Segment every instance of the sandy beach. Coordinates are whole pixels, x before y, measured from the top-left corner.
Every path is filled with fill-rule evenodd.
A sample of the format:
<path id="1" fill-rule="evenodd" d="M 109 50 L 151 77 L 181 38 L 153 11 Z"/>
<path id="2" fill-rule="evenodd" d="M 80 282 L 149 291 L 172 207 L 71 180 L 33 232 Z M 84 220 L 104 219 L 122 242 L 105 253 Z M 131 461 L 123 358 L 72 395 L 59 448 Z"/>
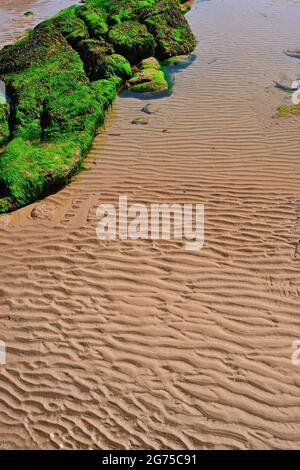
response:
<path id="1" fill-rule="evenodd" d="M 299 23 L 300 1 L 278 0 L 196 0 L 187 18 L 198 40 L 195 62 L 175 75 L 173 95 L 152 101 L 156 113 L 147 116 L 140 110 L 150 101 L 121 95 L 108 113 L 105 130 L 99 131 L 82 171 L 69 186 L 39 202 L 0 218 L 0 339 L 6 343 L 6 365 L 0 365 L 0 449 L 297 449 L 300 445 L 300 365 L 292 364 L 292 343 L 300 338 L 300 160 L 299 117 L 273 119 L 277 107 L 291 98 L 275 88 L 273 82 L 300 78 L 300 62 L 283 54 L 284 49 L 300 47 Z M 154 240 L 98 241 L 96 209 L 101 202 L 116 203 L 120 195 L 126 195 L 131 203 L 203 203 L 205 207 L 205 246 L 198 252 L 186 252 L 183 242 Z M 10 42 L 25 29 L 75 1 L 7 1 L 0 5 L 0 46 Z M 23 13 L 29 9 L 36 12 L 33 18 L 24 18 Z M 137 118 L 148 119 L 145 125 L 131 124 Z M 33 210 L 47 203 L 47 211 Z"/>

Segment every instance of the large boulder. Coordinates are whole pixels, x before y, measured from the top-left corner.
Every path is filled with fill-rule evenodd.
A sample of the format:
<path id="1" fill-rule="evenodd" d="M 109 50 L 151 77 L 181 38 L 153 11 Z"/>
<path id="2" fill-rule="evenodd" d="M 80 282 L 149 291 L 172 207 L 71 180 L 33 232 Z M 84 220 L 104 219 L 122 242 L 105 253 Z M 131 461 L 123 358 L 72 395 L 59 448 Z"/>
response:
<path id="1" fill-rule="evenodd" d="M 196 43 L 195 37 L 192 32 L 186 19 L 182 13 L 179 2 L 176 0 L 159 0 L 152 8 L 146 9 L 142 9 L 140 14 L 143 22 L 154 36 L 156 43 L 156 48 L 155 55 L 160 61 L 177 55 L 183 55 L 191 53 L 195 47 Z"/>
<path id="2" fill-rule="evenodd" d="M 59 31 L 52 25 L 41 24 L 13 45 L 5 46 L 0 52 L 0 76 L 8 73 L 21 71 L 35 64 L 46 62 L 48 59 L 59 51 L 66 50 L 68 49 L 68 45 L 63 39 Z"/>

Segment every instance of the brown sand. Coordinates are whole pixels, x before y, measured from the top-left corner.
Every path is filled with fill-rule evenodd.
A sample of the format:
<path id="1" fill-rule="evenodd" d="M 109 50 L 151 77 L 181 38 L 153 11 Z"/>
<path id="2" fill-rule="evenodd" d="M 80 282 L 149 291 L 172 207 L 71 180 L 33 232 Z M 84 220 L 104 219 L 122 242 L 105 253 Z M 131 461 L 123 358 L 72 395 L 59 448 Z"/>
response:
<path id="1" fill-rule="evenodd" d="M 300 248 L 300 162 L 299 119 L 274 120 L 271 116 L 285 95 L 273 89 L 272 80 L 295 79 L 300 72 L 300 63 L 283 55 L 282 49 L 299 46 L 300 2 L 262 0 L 215 0 L 196 4 L 188 17 L 199 39 L 196 63 L 177 75 L 174 94 L 155 103 L 160 109 L 144 127 L 131 125 L 132 119 L 145 116 L 139 111 L 146 102 L 120 97 L 108 118 L 107 130 L 99 134 L 86 164 L 86 168 L 69 187 L 43 201 L 49 204 L 44 218 L 41 209 L 31 218 L 31 212 L 39 203 L 0 219 L 1 255 L 0 323 L 1 339 L 7 342 L 7 365 L 1 367 L 0 400 L 2 448 L 151 448 L 194 449 L 298 448 L 300 444 L 300 367 L 291 363 L 292 342 L 300 337 Z M 127 195 L 132 202 L 204 202 L 206 209 L 205 248 L 199 252 L 186 252 L 182 243 L 154 241 L 98 242 L 95 231 L 97 221 L 95 210 L 98 203 L 116 201 L 120 193 Z"/>

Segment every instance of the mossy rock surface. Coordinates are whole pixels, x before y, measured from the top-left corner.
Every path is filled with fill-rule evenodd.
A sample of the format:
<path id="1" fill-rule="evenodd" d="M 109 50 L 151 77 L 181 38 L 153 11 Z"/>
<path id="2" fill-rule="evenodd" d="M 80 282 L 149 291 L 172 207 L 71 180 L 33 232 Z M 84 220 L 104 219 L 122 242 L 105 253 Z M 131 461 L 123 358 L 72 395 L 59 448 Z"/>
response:
<path id="1" fill-rule="evenodd" d="M 77 14 L 77 7 L 75 6 L 64 10 L 58 14 L 52 19 L 44 23 L 52 23 L 67 40 L 70 43 L 75 46 L 79 42 L 90 37 L 88 29 L 85 23 Z"/>
<path id="2" fill-rule="evenodd" d="M 114 81 L 114 77 L 120 78 L 123 82 L 131 78 L 133 74 L 132 68 L 129 62 L 124 56 L 117 54 L 113 54 L 106 57 L 105 62 L 105 69 L 104 78 Z"/>
<path id="3" fill-rule="evenodd" d="M 134 21 L 126 21 L 113 26 L 108 33 L 108 40 L 113 44 L 115 51 L 125 57 L 133 64 L 139 63 L 142 59 L 153 55 L 155 50 L 156 44 L 153 36 L 148 31 L 145 25 Z"/>
<path id="4" fill-rule="evenodd" d="M 161 66 L 158 60 L 154 57 L 150 57 L 146 59 L 145 59 L 139 64 L 139 68 L 142 70 L 149 69 L 147 68 L 159 70 L 161 69 Z"/>
<path id="5" fill-rule="evenodd" d="M 124 87 L 126 81 L 130 81 L 130 90 L 141 92 L 166 90 L 168 86 L 164 73 L 157 60 L 191 52 L 195 45 L 195 39 L 180 10 L 180 3 L 176 0 L 89 0 L 83 5 L 75 5 L 64 10 L 29 31 L 13 45 L 4 47 L 0 52 L 0 80 L 4 80 L 11 104 L 0 104 L 0 144 L 3 148 L 0 155 L 0 213 L 8 212 L 36 200 L 69 182 L 71 178 L 80 168 L 82 160 L 90 148 L 97 128 L 104 123 L 105 113 L 115 98 L 118 89 Z M 140 63 L 139 69 L 133 77 L 132 67 Z"/>
<path id="6" fill-rule="evenodd" d="M 300 104 L 295 104 L 291 105 L 283 105 L 279 107 L 275 115 L 275 117 L 283 117 L 291 115 L 298 116 L 300 116 Z"/>
<path id="7" fill-rule="evenodd" d="M 104 37 L 108 31 L 109 28 L 107 22 L 107 14 L 102 10 L 91 4 L 86 4 L 76 9 L 76 14 L 79 18 L 83 20 L 87 27 L 91 36 L 94 38 L 99 39 Z"/>
<path id="8" fill-rule="evenodd" d="M 139 65 L 139 69 L 134 75 L 127 83 L 127 88 L 131 91 L 137 93 L 155 92 L 159 92 L 164 91 L 168 89 L 168 83 L 166 79 L 165 75 L 158 61 L 153 57 L 143 60 Z"/>
<path id="9" fill-rule="evenodd" d="M 78 43 L 76 48 L 84 64 L 85 71 L 88 77 L 92 80 L 97 80 L 104 77 L 105 72 L 106 68 L 106 61 L 107 57 L 113 53 L 113 49 L 112 45 L 108 43 L 104 40 L 87 39 Z"/>
<path id="10" fill-rule="evenodd" d="M 9 115 L 10 109 L 8 104 L 0 104 L 0 147 L 4 145 L 8 141 L 10 136 L 9 121 Z"/>
<path id="11" fill-rule="evenodd" d="M 61 35 L 54 26 L 44 24 L 37 27 L 27 36 L 15 44 L 6 46 L 0 51 L 0 76 L 13 72 L 18 72 L 23 70 L 30 66 L 44 62 L 50 59 L 53 54 L 62 49 L 62 40 Z"/>
<path id="12" fill-rule="evenodd" d="M 161 70 L 152 69 L 148 68 L 147 70 L 139 73 L 133 77 L 132 82 L 129 81 L 129 90 L 136 93 L 157 92 L 164 91 L 168 90 L 168 84 L 165 78 L 164 72 Z"/>

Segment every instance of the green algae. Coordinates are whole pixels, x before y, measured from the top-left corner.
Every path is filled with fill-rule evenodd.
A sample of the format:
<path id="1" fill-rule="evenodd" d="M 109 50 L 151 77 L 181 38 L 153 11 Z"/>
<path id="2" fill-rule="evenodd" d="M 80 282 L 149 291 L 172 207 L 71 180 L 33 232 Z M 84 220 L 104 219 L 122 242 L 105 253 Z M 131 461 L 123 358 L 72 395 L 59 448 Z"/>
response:
<path id="1" fill-rule="evenodd" d="M 13 139 L 8 144 L 0 157 L 0 187 L 7 189 L 3 191 L 5 197 L 11 197 L 11 207 L 18 207 L 26 204 L 41 196 L 51 188 L 65 184 L 79 167 L 81 159 L 89 149 L 98 126 L 104 123 L 104 107 L 101 103 L 84 72 L 83 65 L 78 54 L 68 45 L 65 39 L 61 36 L 60 48 L 56 47 L 55 52 L 44 62 L 39 61 L 19 73 L 14 72 L 5 76 L 5 81 L 15 103 L 14 114 L 14 128 L 12 134 Z M 45 31 L 54 27 L 50 26 L 44 26 Z"/>
<path id="2" fill-rule="evenodd" d="M 80 168 L 84 157 L 90 148 L 97 128 L 104 124 L 105 113 L 115 98 L 118 90 L 124 88 L 125 82 L 134 79 L 132 66 L 141 63 L 138 72 L 144 75 L 145 81 L 132 83 L 133 90 L 140 92 L 157 92 L 168 88 L 164 71 L 154 57 L 165 59 L 174 55 L 189 53 L 195 47 L 195 39 L 181 11 L 177 0 L 89 0 L 83 5 L 76 5 L 63 10 L 52 18 L 42 23 L 32 30 L 28 30 L 24 36 L 13 45 L 4 47 L 0 52 L 0 79 L 5 82 L 11 101 L 10 107 L 6 104 L 0 106 L 0 146 L 6 145 L 0 155 L 0 214 L 27 204 L 66 184 Z"/>
<path id="3" fill-rule="evenodd" d="M 108 43 L 104 40 L 87 39 L 78 43 L 76 48 L 84 64 L 85 71 L 90 80 L 94 81 L 104 77 L 105 72 L 106 68 L 106 57 L 113 53 L 113 49 L 112 45 Z"/>
<path id="4" fill-rule="evenodd" d="M 139 64 L 138 70 L 128 82 L 127 85 L 130 91 L 136 93 L 150 93 L 164 91 L 168 89 L 168 83 L 166 79 L 163 71 L 158 60 L 153 57 L 145 59 Z"/>
<path id="5" fill-rule="evenodd" d="M 145 72 L 141 74 L 143 76 L 141 77 L 137 74 L 138 83 L 131 81 L 128 82 L 130 86 L 129 90 L 136 93 L 149 93 L 153 92 L 164 91 L 168 89 L 168 84 L 165 78 L 164 72 L 162 70 L 158 70 L 149 68 Z M 134 80 L 134 76 L 132 80 Z"/>
<path id="6" fill-rule="evenodd" d="M 103 38 L 108 31 L 109 28 L 107 24 L 107 17 L 106 13 L 102 10 L 93 5 L 86 4 L 81 7 L 76 9 L 76 14 L 79 18 L 83 20 L 87 27 L 91 36 L 97 39 Z"/>
<path id="7" fill-rule="evenodd" d="M 6 143 L 8 142 L 10 136 L 9 121 L 9 114 L 10 110 L 9 105 L 4 103 L 2 105 L 0 102 L 0 146 L 2 146 Z"/>
<path id="8" fill-rule="evenodd" d="M 111 28 L 108 34 L 108 40 L 113 46 L 116 52 L 122 55 L 133 64 L 139 63 L 142 59 L 153 55 L 156 45 L 154 38 L 148 31 L 145 25 L 142 24 L 135 21 L 124 21 L 124 22 L 117 24 Z"/>
<path id="9" fill-rule="evenodd" d="M 276 117 L 285 117 L 290 115 L 299 116 L 300 116 L 300 104 L 299 104 L 291 105 L 283 105 L 278 108 L 276 113 L 275 116 Z"/>
<path id="10" fill-rule="evenodd" d="M 70 43 L 74 46 L 79 42 L 85 39 L 89 39 L 89 32 L 85 22 L 76 15 L 78 7 L 74 6 L 63 10 L 59 13 L 52 19 L 46 21 L 45 24 L 53 24 L 58 30 L 67 40 Z"/>
<path id="11" fill-rule="evenodd" d="M 105 67 L 104 78 L 105 78 L 114 82 L 116 77 L 122 80 L 121 82 L 128 80 L 132 77 L 133 73 L 130 63 L 126 58 L 121 55 L 117 54 L 113 54 L 106 57 L 105 63 Z"/>

